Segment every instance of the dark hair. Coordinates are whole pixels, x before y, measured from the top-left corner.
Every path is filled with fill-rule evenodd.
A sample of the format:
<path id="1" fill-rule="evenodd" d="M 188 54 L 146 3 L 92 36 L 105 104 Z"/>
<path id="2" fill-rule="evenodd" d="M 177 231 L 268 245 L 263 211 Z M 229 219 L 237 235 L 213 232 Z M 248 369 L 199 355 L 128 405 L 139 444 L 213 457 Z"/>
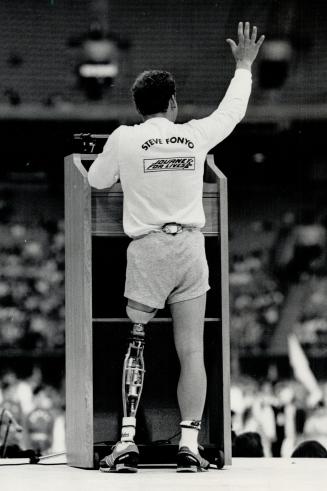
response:
<path id="1" fill-rule="evenodd" d="M 327 451 L 324 446 L 317 441 L 313 440 L 309 440 L 304 442 L 303 442 L 296 447 L 291 456 L 291 457 L 296 458 L 327 458 Z"/>
<path id="2" fill-rule="evenodd" d="M 256 432 L 245 432 L 235 437 L 233 444 L 232 455 L 234 457 L 264 457 L 264 453 L 260 435 Z"/>
<path id="3" fill-rule="evenodd" d="M 150 70 L 142 73 L 137 77 L 132 87 L 132 91 L 134 102 L 137 108 L 142 115 L 149 115 L 167 111 L 170 98 L 176 93 L 175 81 L 173 77 L 169 72 L 156 70 Z"/>

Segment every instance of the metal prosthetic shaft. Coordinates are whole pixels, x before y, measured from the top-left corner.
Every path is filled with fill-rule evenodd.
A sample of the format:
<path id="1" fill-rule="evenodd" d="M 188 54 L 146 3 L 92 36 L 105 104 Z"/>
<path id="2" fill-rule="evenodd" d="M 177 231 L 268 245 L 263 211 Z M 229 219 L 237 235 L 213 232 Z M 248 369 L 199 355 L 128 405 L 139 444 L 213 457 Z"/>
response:
<path id="1" fill-rule="evenodd" d="M 129 342 L 128 350 L 125 357 L 123 370 L 122 391 L 124 417 L 125 421 L 135 419 L 143 387 L 145 369 L 144 368 L 144 362 L 143 353 L 145 341 L 145 332 L 144 325 L 136 322 L 131 329 L 131 336 Z"/>
<path id="2" fill-rule="evenodd" d="M 124 361 L 122 387 L 123 411 L 121 441 L 126 442 L 134 441 L 136 426 L 136 415 L 142 392 L 145 371 L 143 354 L 145 341 L 145 325 L 155 316 L 157 309 L 145 306 L 141 304 L 134 303 L 129 301 L 126 307 L 127 314 L 133 325 L 131 330 L 128 348 Z M 143 307 L 143 310 L 139 310 L 138 307 Z"/>

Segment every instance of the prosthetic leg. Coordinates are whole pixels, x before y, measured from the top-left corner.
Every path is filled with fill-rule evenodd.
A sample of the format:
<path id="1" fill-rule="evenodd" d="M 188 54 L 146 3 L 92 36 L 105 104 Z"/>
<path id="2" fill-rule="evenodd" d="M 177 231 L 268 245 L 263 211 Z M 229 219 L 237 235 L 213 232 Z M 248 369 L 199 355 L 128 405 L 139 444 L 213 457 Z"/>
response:
<path id="1" fill-rule="evenodd" d="M 143 387 L 145 369 L 144 368 L 144 360 L 143 353 L 145 342 L 145 325 L 140 323 L 135 323 L 132 328 L 127 352 L 124 360 L 122 386 L 123 411 L 124 413 L 122 425 L 122 430 L 121 441 L 133 441 L 135 433 L 136 421 L 136 415 Z"/>
<path id="2" fill-rule="evenodd" d="M 123 367 L 122 388 L 123 412 L 121 439 L 114 447 L 112 453 L 103 459 L 100 463 L 100 470 L 103 472 L 136 472 L 139 459 L 139 452 L 137 447 L 134 442 L 134 438 L 136 429 L 136 415 L 142 393 L 145 371 L 143 354 L 145 342 L 145 326 L 155 315 L 158 310 L 154 309 L 150 312 L 146 312 L 132 308 L 127 306 L 127 313 L 133 324 L 131 330 L 127 352 L 125 356 Z"/>

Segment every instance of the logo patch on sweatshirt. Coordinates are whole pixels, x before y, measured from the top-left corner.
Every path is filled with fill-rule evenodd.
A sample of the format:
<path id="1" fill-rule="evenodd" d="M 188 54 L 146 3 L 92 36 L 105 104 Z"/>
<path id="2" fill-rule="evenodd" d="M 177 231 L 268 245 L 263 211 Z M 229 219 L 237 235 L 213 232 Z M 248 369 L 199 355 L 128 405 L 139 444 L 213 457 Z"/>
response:
<path id="1" fill-rule="evenodd" d="M 195 157 L 174 157 L 172 158 L 168 158 L 146 159 L 143 160 L 144 172 L 151 172 L 166 171 L 195 170 Z"/>

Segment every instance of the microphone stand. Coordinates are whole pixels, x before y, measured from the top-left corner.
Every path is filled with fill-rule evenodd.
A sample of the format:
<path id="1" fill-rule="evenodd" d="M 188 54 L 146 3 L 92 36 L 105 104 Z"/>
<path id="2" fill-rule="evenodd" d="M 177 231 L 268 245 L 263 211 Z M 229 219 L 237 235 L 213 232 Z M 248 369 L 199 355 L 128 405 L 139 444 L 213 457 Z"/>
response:
<path id="1" fill-rule="evenodd" d="M 4 408 L 1 412 L 0 419 L 0 438 L 1 436 L 1 429 L 3 421 L 3 417 L 6 411 Z"/>
<path id="2" fill-rule="evenodd" d="M 12 425 L 12 421 L 13 420 L 9 419 L 7 426 L 5 435 L 3 443 L 2 453 L 1 458 L 5 458 L 5 456 L 7 448 L 7 442 L 10 429 L 11 423 Z"/>
<path id="3" fill-rule="evenodd" d="M 20 432 L 22 431 L 22 427 L 18 424 L 13 415 L 8 410 L 4 408 L 1 413 L 0 420 L 0 437 L 1 435 L 1 429 L 3 422 L 3 418 L 6 413 L 8 417 L 8 421 L 4 438 L 2 446 L 2 449 L 1 458 L 4 458 L 6 454 L 8 438 L 11 425 L 14 424 L 16 432 Z"/>
<path id="4" fill-rule="evenodd" d="M 4 408 L 1 412 L 0 419 L 0 440 L 1 438 L 1 431 L 3 423 L 3 417 L 4 415 L 6 410 Z M 1 446 L 1 441 L 0 444 Z"/>

